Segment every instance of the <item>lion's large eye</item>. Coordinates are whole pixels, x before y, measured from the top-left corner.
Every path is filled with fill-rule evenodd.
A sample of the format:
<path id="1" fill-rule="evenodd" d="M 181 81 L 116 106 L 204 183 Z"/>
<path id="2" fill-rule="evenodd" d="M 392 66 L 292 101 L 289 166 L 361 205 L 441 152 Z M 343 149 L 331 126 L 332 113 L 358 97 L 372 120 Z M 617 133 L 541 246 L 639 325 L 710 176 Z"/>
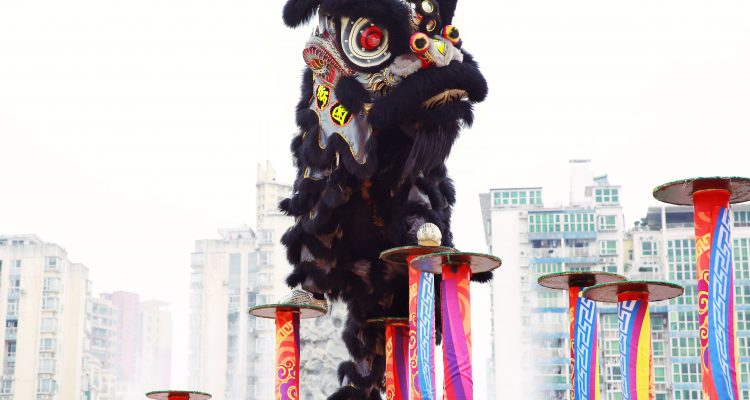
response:
<path id="1" fill-rule="evenodd" d="M 388 31 L 366 18 L 352 19 L 348 17 L 341 17 L 341 26 L 340 43 L 343 55 L 358 69 L 368 69 L 381 66 L 391 58 L 391 53 L 389 52 Z"/>

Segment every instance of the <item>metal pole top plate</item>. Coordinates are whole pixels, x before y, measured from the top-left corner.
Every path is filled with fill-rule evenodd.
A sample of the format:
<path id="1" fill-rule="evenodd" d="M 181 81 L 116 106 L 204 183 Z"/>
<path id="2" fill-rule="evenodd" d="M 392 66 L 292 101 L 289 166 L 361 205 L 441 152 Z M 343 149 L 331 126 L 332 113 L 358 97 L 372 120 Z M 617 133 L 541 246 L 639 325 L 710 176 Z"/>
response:
<path id="1" fill-rule="evenodd" d="M 677 205 L 693 205 L 693 193 L 703 190 L 727 190 L 731 193 L 730 198 L 730 203 L 733 204 L 750 201 L 750 179 L 742 177 L 706 177 L 700 178 L 686 179 L 668 183 L 655 188 L 652 195 L 658 200 L 667 203 Z"/>
<path id="2" fill-rule="evenodd" d="M 311 305 L 289 304 L 285 304 L 271 304 L 256 306 L 249 309 L 249 314 L 253 316 L 262 318 L 275 319 L 276 313 L 279 312 L 292 312 L 299 313 L 301 319 L 317 318 L 326 315 L 327 311 L 325 308 Z"/>
<path id="3" fill-rule="evenodd" d="M 380 255 L 381 260 L 392 264 L 403 265 L 407 265 L 407 258 L 413 256 L 418 256 L 435 253 L 450 252 L 456 251 L 456 249 L 448 247 L 438 246 L 406 246 L 389 249 L 384 251 Z"/>
<path id="4" fill-rule="evenodd" d="M 170 397 L 175 396 L 180 396 L 185 397 L 186 395 L 189 400 L 207 400 L 213 398 L 210 394 L 201 392 L 191 391 L 183 391 L 167 390 L 165 391 L 154 391 L 146 393 L 146 397 L 150 399 L 159 400 L 169 400 Z"/>
<path id="5" fill-rule="evenodd" d="M 604 272 L 561 272 L 542 276 L 538 278 L 538 282 L 541 286 L 552 289 L 565 290 L 575 287 L 580 288 L 584 288 L 604 283 L 626 281 L 625 277 L 617 274 Z"/>
<path id="6" fill-rule="evenodd" d="M 500 267 L 502 263 L 500 258 L 490 255 L 477 253 L 457 252 L 443 252 L 420 256 L 413 259 L 410 265 L 419 270 L 436 274 L 442 274 L 443 266 L 453 266 L 468 265 L 474 274 L 492 271 Z"/>
<path id="7" fill-rule="evenodd" d="M 599 284 L 588 288 L 583 291 L 583 296 L 591 300 L 609 303 L 618 303 L 618 295 L 623 293 L 636 292 L 648 293 L 649 302 L 666 300 L 681 296 L 684 291 L 683 287 L 673 283 L 657 281 L 624 281 L 620 282 L 615 282 Z"/>

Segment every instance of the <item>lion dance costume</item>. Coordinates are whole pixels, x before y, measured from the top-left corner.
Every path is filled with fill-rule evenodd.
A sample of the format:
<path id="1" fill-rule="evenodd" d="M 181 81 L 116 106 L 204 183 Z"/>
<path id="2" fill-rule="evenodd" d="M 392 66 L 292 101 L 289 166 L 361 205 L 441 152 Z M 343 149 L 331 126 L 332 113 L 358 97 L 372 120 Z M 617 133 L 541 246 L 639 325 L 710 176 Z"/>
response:
<path id="1" fill-rule="evenodd" d="M 473 123 L 472 104 L 485 99 L 488 85 L 471 55 L 464 50 L 458 29 L 451 24 L 456 6 L 455 0 L 288 0 L 283 11 L 284 22 L 292 28 L 302 25 L 317 15 L 318 21 L 302 53 L 307 67 L 303 73 L 301 98 L 295 111 L 299 132 L 292 141 L 291 149 L 298 171 L 292 196 L 279 204 L 283 212 L 295 217 L 295 223 L 283 238 L 293 270 L 286 280 L 290 287 L 300 286 L 318 296 L 347 303 L 349 314 L 342 338 L 353 360 L 340 364 L 339 377 L 342 387 L 328 399 L 380 399 L 384 378 L 384 331 L 367 325 L 367 319 L 385 317 L 406 317 L 408 308 L 408 278 L 406 272 L 379 261 L 379 252 L 392 247 L 417 244 L 416 232 L 427 221 L 441 228 L 443 245 L 451 247 L 450 217 L 455 198 L 453 183 L 447 176 L 445 161 L 462 126 Z M 491 280 L 491 273 L 473 275 L 473 281 Z"/>

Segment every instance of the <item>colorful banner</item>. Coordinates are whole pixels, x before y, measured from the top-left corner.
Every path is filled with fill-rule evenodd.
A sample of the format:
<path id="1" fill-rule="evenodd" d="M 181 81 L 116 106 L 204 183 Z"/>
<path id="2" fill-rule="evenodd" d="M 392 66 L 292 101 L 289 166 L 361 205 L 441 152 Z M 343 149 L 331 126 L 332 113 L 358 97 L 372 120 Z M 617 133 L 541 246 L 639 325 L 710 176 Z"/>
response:
<path id="1" fill-rule="evenodd" d="M 434 275 L 427 272 L 422 272 L 409 267 L 409 380 L 411 400 L 436 400 L 434 353 L 435 349 L 435 306 Z M 409 263 L 413 257 L 409 257 Z"/>
<path id="2" fill-rule="evenodd" d="M 409 400 L 408 370 L 409 340 L 409 330 L 407 325 L 387 323 L 385 327 L 386 351 L 386 400 Z"/>
<path id="3" fill-rule="evenodd" d="M 600 400 L 599 371 L 597 343 L 597 311 L 596 302 L 580 296 L 581 287 L 570 287 L 569 292 L 570 320 L 570 332 L 572 400 Z"/>
<path id="4" fill-rule="evenodd" d="M 299 400 L 299 368 L 300 346 L 299 338 L 300 316 L 298 312 L 291 312 L 277 311 L 276 316 L 276 352 L 277 360 L 275 386 L 275 400 Z"/>
<path id="5" fill-rule="evenodd" d="M 620 336 L 621 370 L 622 382 L 622 400 L 652 400 L 654 396 L 654 388 L 652 368 L 651 324 L 648 303 L 648 293 L 621 293 L 618 297 L 618 313 Z"/>
<path id="6" fill-rule="evenodd" d="M 471 271 L 468 265 L 461 265 L 460 267 L 448 266 L 443 267 L 441 287 L 441 298 L 444 370 L 444 399 L 455 400 L 473 400 L 473 394 L 471 318 L 470 297 L 470 281 Z"/>
<path id="7" fill-rule="evenodd" d="M 730 192 L 726 190 L 706 190 L 694 192 L 696 246 L 700 335 L 701 347 L 701 361 L 703 400 L 739 400 L 738 367 L 738 349 L 736 339 L 736 326 L 734 318 L 734 284 L 729 204 Z"/>

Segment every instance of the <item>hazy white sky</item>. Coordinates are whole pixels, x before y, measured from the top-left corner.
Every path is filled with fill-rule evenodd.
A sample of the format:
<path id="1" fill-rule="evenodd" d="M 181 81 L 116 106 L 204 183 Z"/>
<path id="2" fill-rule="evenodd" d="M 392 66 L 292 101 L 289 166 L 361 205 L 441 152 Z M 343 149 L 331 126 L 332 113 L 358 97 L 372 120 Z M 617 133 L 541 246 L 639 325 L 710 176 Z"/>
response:
<path id="1" fill-rule="evenodd" d="M 287 30 L 280 21 L 281 1 L 132 0 L 128 1 L 3 1 L 0 5 L 0 233 L 34 233 L 66 247 L 72 259 L 89 265 L 96 291 L 129 290 L 172 302 L 175 316 L 175 383 L 185 384 L 189 252 L 195 239 L 214 237 L 217 227 L 253 224 L 255 164 L 269 158 L 285 181 L 294 176 L 287 146 L 294 131 L 293 116 L 302 64 L 301 51 L 310 29 Z M 749 175 L 750 69 L 750 2 L 644 1 L 617 2 L 540 0 L 532 1 L 465 1 L 460 2 L 455 23 L 460 29 L 467 49 L 475 54 L 491 87 L 488 101 L 477 106 L 476 125 L 462 134 L 448 163 L 460 193 L 454 221 L 457 244 L 463 249 L 484 251 L 477 194 L 494 186 L 543 185 L 546 201 L 563 202 L 566 198 L 568 158 L 593 158 L 596 172 L 608 172 L 612 183 L 624 185 L 622 197 L 629 223 L 644 215 L 653 186 L 676 178 L 716 174 Z"/>

